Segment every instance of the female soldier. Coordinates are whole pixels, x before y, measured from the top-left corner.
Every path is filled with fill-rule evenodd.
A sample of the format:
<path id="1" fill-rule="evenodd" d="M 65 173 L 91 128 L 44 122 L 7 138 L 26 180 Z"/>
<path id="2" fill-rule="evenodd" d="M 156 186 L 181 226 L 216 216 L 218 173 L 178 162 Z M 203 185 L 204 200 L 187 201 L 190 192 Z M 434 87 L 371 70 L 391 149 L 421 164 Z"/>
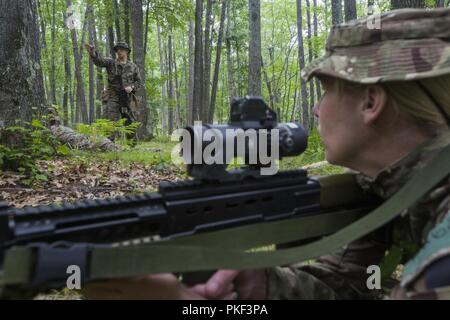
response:
<path id="1" fill-rule="evenodd" d="M 328 39 L 325 56 L 313 62 L 301 75 L 308 80 L 315 76 L 319 77 L 325 93 L 313 112 L 319 119 L 320 131 L 328 162 L 358 171 L 361 185 L 388 199 L 450 142 L 450 9 L 422 10 L 404 9 L 380 15 L 381 29 L 374 28 L 374 16 L 334 27 Z M 313 264 L 270 269 L 245 271 L 223 270 L 217 272 L 207 283 L 189 289 L 179 283 L 173 275 L 167 274 L 131 280 L 113 281 L 89 286 L 85 291 L 88 298 L 185 298 L 232 299 L 238 297 L 244 299 L 342 299 L 375 298 L 380 297 L 380 290 L 369 290 L 366 284 L 368 265 L 380 265 L 387 253 L 401 255 L 396 261 L 407 262 L 402 283 L 391 292 L 392 298 L 450 298 L 450 179 L 448 177 L 390 224 L 332 254 L 320 258 Z"/>

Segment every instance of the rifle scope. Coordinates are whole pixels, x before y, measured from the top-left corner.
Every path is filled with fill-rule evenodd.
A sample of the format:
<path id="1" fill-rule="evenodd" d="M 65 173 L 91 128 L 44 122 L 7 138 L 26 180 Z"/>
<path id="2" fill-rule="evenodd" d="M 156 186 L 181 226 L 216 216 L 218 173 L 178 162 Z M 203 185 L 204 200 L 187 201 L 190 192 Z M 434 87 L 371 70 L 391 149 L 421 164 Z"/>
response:
<path id="1" fill-rule="evenodd" d="M 197 123 L 193 126 L 185 128 L 181 141 L 183 159 L 188 166 L 188 173 L 195 178 L 209 179 L 218 177 L 215 172 L 223 173 L 227 166 L 237 157 L 242 158 L 245 165 L 255 169 L 268 166 L 270 161 L 280 160 L 284 157 L 290 157 L 299 155 L 307 149 L 307 134 L 303 126 L 297 123 L 278 123 L 276 112 L 269 107 L 261 97 L 247 97 L 234 100 L 231 106 L 229 124 L 205 124 Z"/>

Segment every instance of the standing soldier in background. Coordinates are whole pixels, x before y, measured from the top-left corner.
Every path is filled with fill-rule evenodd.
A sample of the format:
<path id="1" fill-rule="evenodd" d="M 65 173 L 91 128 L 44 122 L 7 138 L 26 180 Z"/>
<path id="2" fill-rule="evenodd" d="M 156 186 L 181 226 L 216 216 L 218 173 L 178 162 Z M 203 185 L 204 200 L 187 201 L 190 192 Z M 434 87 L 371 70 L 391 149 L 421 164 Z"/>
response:
<path id="1" fill-rule="evenodd" d="M 84 45 L 92 60 L 96 66 L 106 68 L 108 75 L 108 87 L 102 98 L 106 103 L 106 107 L 103 113 L 103 118 L 113 121 L 117 121 L 123 118 L 127 119 L 126 125 L 131 124 L 135 120 L 133 112 L 137 106 L 137 99 L 135 95 L 138 89 L 142 84 L 139 69 L 134 63 L 129 60 L 129 55 L 131 50 L 126 42 L 118 42 L 114 48 L 116 55 L 116 59 L 101 57 L 99 53 L 93 45 L 89 44 Z"/>

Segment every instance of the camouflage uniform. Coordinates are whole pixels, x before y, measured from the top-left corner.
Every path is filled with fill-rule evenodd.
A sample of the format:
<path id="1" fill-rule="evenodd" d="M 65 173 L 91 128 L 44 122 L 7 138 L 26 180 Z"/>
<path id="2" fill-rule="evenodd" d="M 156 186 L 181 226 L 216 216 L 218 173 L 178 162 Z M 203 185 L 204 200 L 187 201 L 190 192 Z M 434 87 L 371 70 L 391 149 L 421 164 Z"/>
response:
<path id="1" fill-rule="evenodd" d="M 368 278 L 367 267 L 371 265 L 380 265 L 382 271 L 406 262 L 401 284 L 382 284 L 394 288 L 390 293 L 391 298 L 402 299 L 450 299 L 450 175 L 442 182 L 394 221 L 374 232 L 332 254 L 324 256 L 311 264 L 303 264 L 267 270 L 267 281 L 268 299 L 370 299 L 383 297 L 381 290 L 369 290 L 366 283 Z M 361 83 L 373 83 L 395 81 L 417 80 L 450 73 L 450 9 L 422 10 L 403 9 L 333 27 L 327 43 L 325 56 L 315 61 L 302 72 L 302 76 L 309 80 L 314 76 L 322 74 Z M 362 187 L 373 192 L 386 199 L 390 197 L 404 185 L 415 173 L 419 171 L 444 147 L 450 144 L 450 132 L 446 131 L 417 147 L 413 152 L 381 172 L 373 179 L 360 174 L 358 180 Z M 375 18 L 380 18 L 381 29 L 369 29 Z"/>
<path id="2" fill-rule="evenodd" d="M 111 58 L 104 58 L 96 51 L 92 57 L 91 55 L 92 60 L 96 66 L 106 68 L 108 75 L 108 87 L 106 91 L 106 95 L 103 97 L 103 101 L 107 101 L 103 116 L 105 118 L 116 122 L 125 116 L 129 117 L 127 107 L 130 98 L 123 88 L 128 87 L 134 87 L 134 92 L 136 92 L 142 84 L 142 82 L 139 70 L 136 64 L 128 60 L 127 64 L 123 64 L 118 61 Z M 116 51 L 120 48 L 128 49 L 129 53 L 131 51 L 126 43 L 119 43 L 114 48 Z"/>

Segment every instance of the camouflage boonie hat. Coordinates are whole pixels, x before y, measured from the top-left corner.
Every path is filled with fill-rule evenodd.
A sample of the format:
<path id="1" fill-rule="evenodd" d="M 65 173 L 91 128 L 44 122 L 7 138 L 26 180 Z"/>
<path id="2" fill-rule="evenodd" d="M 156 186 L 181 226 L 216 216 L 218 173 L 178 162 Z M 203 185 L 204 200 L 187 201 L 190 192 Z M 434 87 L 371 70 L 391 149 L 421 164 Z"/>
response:
<path id="1" fill-rule="evenodd" d="M 344 24 L 333 26 L 326 45 L 326 52 L 325 56 L 315 60 L 301 72 L 302 78 L 309 80 L 313 77 L 321 74 L 361 83 L 371 83 L 420 79 L 438 76 L 450 73 L 450 7 L 440 9 L 401 9 L 378 15 L 373 15 L 363 19 L 354 20 Z"/>
<path id="2" fill-rule="evenodd" d="M 128 54 L 129 53 L 131 52 L 131 48 L 129 46 L 126 42 L 118 42 L 114 47 L 114 51 L 117 52 L 119 48 L 120 49 L 124 49 L 128 50 Z"/>

